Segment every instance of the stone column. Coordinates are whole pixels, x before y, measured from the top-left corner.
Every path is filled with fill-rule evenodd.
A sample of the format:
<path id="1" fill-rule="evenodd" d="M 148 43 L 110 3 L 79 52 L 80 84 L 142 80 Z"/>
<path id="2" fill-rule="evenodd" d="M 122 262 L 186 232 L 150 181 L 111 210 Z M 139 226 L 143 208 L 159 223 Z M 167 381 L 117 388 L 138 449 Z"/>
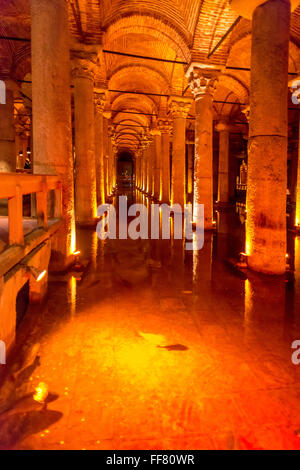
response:
<path id="1" fill-rule="evenodd" d="M 104 184 L 105 198 L 107 199 L 109 193 L 108 180 L 108 166 L 109 144 L 109 118 L 110 114 L 106 114 L 106 112 L 104 112 L 103 117 L 103 139 L 104 147 L 103 145 L 104 166 Z"/>
<path id="2" fill-rule="evenodd" d="M 153 136 L 153 196 L 158 202 L 161 197 L 161 134 L 159 129 L 155 128 L 151 132 Z"/>
<path id="3" fill-rule="evenodd" d="M 189 75 L 190 86 L 195 98 L 195 147 L 194 170 L 194 204 L 204 204 L 204 228 L 208 230 L 213 229 L 213 94 L 216 86 L 217 78 L 217 71 L 208 70 L 197 67 L 193 67 Z M 194 206 L 194 217 L 197 218 L 197 210 Z"/>
<path id="4" fill-rule="evenodd" d="M 223 203 L 227 203 L 229 200 L 229 127 L 227 122 L 221 121 L 217 124 L 216 129 L 219 133 L 219 154 L 218 177 L 218 202 Z"/>
<path id="5" fill-rule="evenodd" d="M 43 174 L 58 174 L 62 181 L 62 210 L 63 226 L 52 240 L 52 265 L 54 269 L 64 269 L 72 259 L 71 255 L 76 247 L 74 217 L 74 200 L 71 116 L 70 75 L 70 61 L 68 23 L 68 6 L 65 0 L 31 0 L 31 42 L 33 131 L 33 146 L 35 151 L 34 166 L 34 173 Z"/>
<path id="6" fill-rule="evenodd" d="M 0 104 L 0 172 L 16 172 L 16 148 L 15 143 L 14 120 L 14 98 L 13 91 L 8 88 L 6 83 L 6 104 Z"/>
<path id="7" fill-rule="evenodd" d="M 296 205 L 295 216 L 295 224 L 298 231 L 300 228 L 300 134 L 299 133 L 298 155 L 297 174 L 297 178 L 295 194 Z M 300 121 L 299 122 L 299 132 L 300 133 Z"/>
<path id="8" fill-rule="evenodd" d="M 142 160 L 141 179 L 141 190 L 146 192 L 147 186 L 147 145 L 145 137 L 143 137 L 141 142 Z"/>
<path id="9" fill-rule="evenodd" d="M 195 136 L 193 131 L 188 131 L 187 134 L 187 192 L 190 197 L 193 193 L 193 179 L 194 159 L 194 146 Z"/>
<path id="10" fill-rule="evenodd" d="M 170 112 L 173 119 L 173 141 L 172 164 L 172 187 L 171 204 L 180 204 L 183 211 L 186 200 L 186 195 L 185 174 L 186 170 L 185 165 L 185 154 L 186 150 L 185 146 L 186 124 L 186 119 L 188 115 L 191 104 L 191 100 L 187 98 L 174 96 L 169 99 Z"/>
<path id="11" fill-rule="evenodd" d="M 95 224 L 97 212 L 96 187 L 95 139 L 94 92 L 94 64 L 92 60 L 85 59 L 81 58 L 80 52 L 74 62 L 73 74 L 74 90 L 75 126 L 75 169 L 75 209 L 76 223 L 86 226 Z"/>
<path id="12" fill-rule="evenodd" d="M 252 29 L 251 86 L 250 95 L 250 118 L 248 164 L 247 207 L 246 246 L 249 267 L 255 270 L 270 274 L 284 274 L 286 267 L 286 201 L 287 179 L 287 109 L 288 87 L 288 68 L 290 25 L 290 0 L 271 0 L 256 8 L 253 14 Z"/>
<path id="13" fill-rule="evenodd" d="M 95 113 L 95 150 L 96 172 L 97 201 L 97 204 L 105 204 L 105 195 L 104 172 L 104 166 L 103 143 L 103 111 L 104 109 L 106 96 L 105 91 L 98 90 L 94 93 Z"/>
<path id="14" fill-rule="evenodd" d="M 153 182 L 153 167 L 152 169 L 153 161 L 153 142 L 150 136 L 149 136 L 147 140 L 147 146 L 145 151 L 146 165 L 147 170 L 146 172 L 147 178 L 147 182 L 145 191 L 147 192 L 150 197 L 152 196 Z"/>
<path id="15" fill-rule="evenodd" d="M 158 127 L 161 133 L 161 179 L 162 179 L 161 183 L 162 187 L 161 192 L 161 199 L 163 203 L 170 204 L 170 135 L 172 127 L 170 120 L 166 119 L 158 119 Z"/>
<path id="16" fill-rule="evenodd" d="M 141 187 L 141 180 L 142 162 L 142 151 L 139 149 L 138 149 L 135 154 L 135 184 L 137 189 L 140 189 Z"/>

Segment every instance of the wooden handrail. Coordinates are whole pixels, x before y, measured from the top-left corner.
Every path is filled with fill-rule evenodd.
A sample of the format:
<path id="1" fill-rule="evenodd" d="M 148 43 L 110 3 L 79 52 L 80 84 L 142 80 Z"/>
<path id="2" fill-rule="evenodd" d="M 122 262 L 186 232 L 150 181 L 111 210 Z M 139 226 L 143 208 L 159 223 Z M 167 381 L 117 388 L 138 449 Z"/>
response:
<path id="1" fill-rule="evenodd" d="M 22 195 L 30 194 L 38 192 L 42 190 L 42 185 L 45 181 L 47 184 L 48 190 L 57 189 L 60 182 L 59 176 L 53 175 L 37 175 L 29 174 L 7 173 L 0 173 L 0 199 L 6 199 L 14 196 L 15 188 L 18 184 L 21 188 Z"/>
<path id="2" fill-rule="evenodd" d="M 42 227 L 46 230 L 48 226 L 47 213 L 47 207 L 48 191 L 55 190 L 55 207 L 54 214 L 55 218 L 61 218 L 61 190 L 62 186 L 59 177 L 54 175 L 38 175 L 28 174 L 6 173 L 0 173 L 0 199 L 8 199 L 9 235 L 9 245 L 17 244 L 21 245 L 24 244 L 23 222 L 23 195 L 32 194 L 36 193 L 37 209 L 37 217 L 38 227 Z"/>

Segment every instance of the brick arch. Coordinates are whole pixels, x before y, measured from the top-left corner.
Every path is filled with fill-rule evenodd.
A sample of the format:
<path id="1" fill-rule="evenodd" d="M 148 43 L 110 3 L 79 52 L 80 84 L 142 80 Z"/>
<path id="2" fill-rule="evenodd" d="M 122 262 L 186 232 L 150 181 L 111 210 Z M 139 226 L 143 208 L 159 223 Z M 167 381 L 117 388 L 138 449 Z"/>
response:
<path id="1" fill-rule="evenodd" d="M 127 110 L 134 110 L 148 113 L 150 114 L 154 112 L 157 113 L 157 103 L 149 96 L 145 95 L 141 95 L 121 94 L 114 93 L 115 97 L 112 98 L 111 102 L 112 108 L 116 109 L 120 112 Z"/>
<path id="2" fill-rule="evenodd" d="M 139 34 L 157 39 L 162 43 L 167 43 L 176 53 L 179 58 L 188 62 L 190 58 L 190 51 L 188 39 L 182 31 L 179 32 L 177 28 L 160 18 L 153 15 L 142 13 L 133 13 L 131 12 L 111 22 L 107 27 L 106 31 L 103 36 L 103 44 L 104 48 L 108 47 L 110 43 L 120 39 L 125 35 L 130 34 Z"/>
<path id="3" fill-rule="evenodd" d="M 148 65 L 139 65 L 130 63 L 128 64 L 123 64 L 118 66 L 112 71 L 108 74 L 107 79 L 109 80 L 110 86 L 113 80 L 117 80 L 119 76 L 124 76 L 128 77 L 130 73 L 134 74 L 135 76 L 145 74 L 145 78 L 149 83 L 150 77 L 153 78 L 154 87 L 160 90 L 164 88 L 167 94 L 170 87 L 169 82 L 166 76 L 163 72 L 152 66 Z"/>
<path id="4" fill-rule="evenodd" d="M 248 104 L 249 102 L 249 89 L 247 85 L 242 81 L 238 78 L 232 74 L 225 74 L 227 73 L 223 74 L 219 77 L 219 84 L 223 86 L 232 92 L 238 99 L 240 103 Z"/>

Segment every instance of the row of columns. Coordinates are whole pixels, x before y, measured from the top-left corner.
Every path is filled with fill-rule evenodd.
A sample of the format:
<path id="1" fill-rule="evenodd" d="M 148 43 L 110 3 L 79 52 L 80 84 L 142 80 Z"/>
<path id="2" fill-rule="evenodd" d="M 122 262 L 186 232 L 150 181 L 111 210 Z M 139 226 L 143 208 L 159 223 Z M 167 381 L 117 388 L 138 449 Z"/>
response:
<path id="1" fill-rule="evenodd" d="M 72 51 L 72 73 L 74 89 L 75 168 L 75 173 L 73 162 L 71 108 L 71 80 L 70 71 L 71 65 L 69 44 L 68 5 L 64 0 L 31 0 L 32 89 L 33 125 L 33 145 L 35 150 L 34 173 L 45 174 L 56 174 L 61 178 L 63 191 L 62 203 L 63 224 L 57 236 L 53 239 L 52 254 L 52 268 L 62 269 L 69 264 L 76 248 L 75 231 L 75 215 L 77 223 L 87 225 L 94 224 L 97 216 L 97 203 L 103 203 L 112 190 L 115 179 L 115 161 L 109 141 L 104 138 L 108 136 L 108 119 L 104 115 L 105 92 L 94 88 L 95 70 L 97 53 L 90 51 Z M 0 129 L 0 146 L 1 144 L 1 127 Z"/>
<path id="2" fill-rule="evenodd" d="M 248 216 L 246 231 L 248 262 L 251 268 L 268 273 L 281 274 L 285 271 L 286 236 L 287 97 L 288 87 L 288 57 L 290 22 L 290 0 L 273 0 L 264 3 L 255 9 L 252 20 L 252 48 L 247 208 Z M 55 173 L 62 177 L 63 185 L 64 227 L 61 232 L 64 249 L 59 241 L 58 258 L 72 252 L 74 227 L 73 166 L 71 129 L 70 65 L 67 5 L 63 0 L 32 0 L 32 48 L 33 116 L 35 159 L 34 172 L 47 174 Z M 96 167 L 95 148 L 95 123 L 93 66 L 78 54 L 79 66 L 74 69 L 76 175 L 76 217 L 78 222 L 89 223 L 96 217 L 97 195 L 103 198 L 100 179 L 97 190 L 96 168 L 101 167 L 101 155 Z M 213 195 L 212 190 L 212 140 L 213 124 L 212 101 L 217 79 L 217 71 L 193 65 L 189 71 L 189 78 L 196 104 L 194 179 L 194 203 L 205 205 L 205 229 L 212 228 Z M 173 123 L 172 181 L 171 203 L 185 205 L 185 127 L 191 101 L 183 97 L 172 97 L 168 103 Z M 166 197 L 168 185 L 164 179 L 168 152 L 165 133 L 154 132 L 152 141 L 144 153 L 149 152 L 149 158 L 143 158 L 147 177 L 147 190 L 159 199 Z M 105 179 L 109 174 L 108 188 L 110 192 L 114 173 L 112 159 L 108 159 L 107 165 L 103 163 Z M 225 179 L 228 166 L 228 156 L 224 150 L 224 160 L 220 161 L 220 180 Z M 220 136 L 221 148 L 228 147 L 228 137 L 221 129 Z M 97 119 L 96 127 L 102 124 Z M 109 134 L 103 129 L 103 136 Z"/>

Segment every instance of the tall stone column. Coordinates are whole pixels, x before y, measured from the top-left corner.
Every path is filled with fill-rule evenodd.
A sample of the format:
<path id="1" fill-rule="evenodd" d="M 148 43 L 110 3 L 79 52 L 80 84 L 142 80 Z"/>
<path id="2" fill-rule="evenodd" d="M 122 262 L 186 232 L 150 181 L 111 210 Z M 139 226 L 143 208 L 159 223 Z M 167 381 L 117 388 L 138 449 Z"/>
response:
<path id="1" fill-rule="evenodd" d="M 194 148 L 195 136 L 193 131 L 188 131 L 187 134 L 187 193 L 192 196 L 193 190 L 193 181 L 194 159 Z"/>
<path id="2" fill-rule="evenodd" d="M 29 134 L 27 126 L 26 119 L 21 113 L 15 119 L 14 128 L 15 126 L 15 139 L 16 161 L 16 169 L 24 169 L 26 155 L 29 139 Z"/>
<path id="3" fill-rule="evenodd" d="M 289 0 L 271 0 L 257 7 L 253 14 L 252 27 L 251 84 L 250 97 L 250 119 L 248 161 L 247 207 L 246 246 L 249 267 L 255 270 L 270 274 L 284 274 L 286 267 L 286 201 L 287 179 L 287 109 L 288 87 L 288 68 L 291 6 Z"/>
<path id="4" fill-rule="evenodd" d="M 153 141 L 151 137 L 149 137 L 148 140 L 147 146 L 145 151 L 147 170 L 147 182 L 146 191 L 150 197 L 152 196 L 153 184 Z"/>
<path id="5" fill-rule="evenodd" d="M 98 90 L 94 93 L 95 113 L 95 150 L 96 172 L 97 199 L 97 204 L 105 204 L 104 164 L 103 145 L 103 114 L 105 103 L 106 96 L 105 91 Z"/>
<path id="6" fill-rule="evenodd" d="M 141 189 L 141 180 L 142 162 L 142 151 L 139 149 L 138 149 L 135 154 L 135 184 L 136 188 Z"/>
<path id="7" fill-rule="evenodd" d="M 141 179 L 141 190 L 146 192 L 147 188 L 147 147 L 146 138 L 145 135 L 142 139 L 141 143 L 142 159 Z"/>
<path id="8" fill-rule="evenodd" d="M 14 100 L 13 91 L 6 85 L 6 104 L 0 104 L 0 172 L 16 172 L 16 147 L 15 143 L 14 120 Z"/>
<path id="9" fill-rule="evenodd" d="M 155 199 L 159 201 L 161 197 L 161 157 L 162 159 L 161 150 L 161 134 L 159 129 L 155 128 L 151 132 L 153 136 L 153 195 Z"/>
<path id="10" fill-rule="evenodd" d="M 295 224 L 297 229 L 299 230 L 300 228 L 300 145 L 298 142 L 298 156 L 297 173 L 297 177 L 295 195 L 296 208 L 295 213 Z M 300 131 L 300 120 L 299 122 L 299 133 Z M 299 143 L 300 141 L 300 133 L 299 135 Z"/>
<path id="11" fill-rule="evenodd" d="M 94 225 L 97 213 L 96 181 L 95 142 L 94 91 L 94 64 L 92 60 L 81 58 L 81 54 L 77 53 L 79 57 L 75 58 L 73 72 L 75 119 L 75 164 L 75 212 L 76 222 L 80 225 Z"/>
<path id="12" fill-rule="evenodd" d="M 58 174 L 62 181 L 62 210 L 63 226 L 52 240 L 52 265 L 54 269 L 64 269 L 72 257 L 70 256 L 76 248 L 74 214 L 74 200 L 73 167 L 71 117 L 70 74 L 70 61 L 68 23 L 68 6 L 65 0 L 31 0 L 31 39 L 32 91 L 33 126 L 33 145 L 35 153 L 33 171 L 39 174 Z"/>
<path id="13" fill-rule="evenodd" d="M 161 133 L 161 184 L 162 188 L 161 189 L 161 199 L 163 203 L 170 204 L 170 135 L 172 127 L 170 120 L 166 119 L 158 119 L 158 127 Z"/>
<path id="14" fill-rule="evenodd" d="M 194 218 L 198 217 L 197 211 L 195 204 L 204 204 L 204 228 L 208 230 L 213 229 L 213 94 L 216 86 L 217 78 L 217 71 L 213 71 L 200 68 L 194 67 L 189 76 L 190 86 L 195 98 L 195 148 L 194 171 Z"/>
<path id="15" fill-rule="evenodd" d="M 229 200 L 229 127 L 227 122 L 221 121 L 217 124 L 216 129 L 219 133 L 219 154 L 218 177 L 218 202 L 223 203 L 227 203 Z"/>
<path id="16" fill-rule="evenodd" d="M 186 119 L 188 115 L 191 104 L 191 100 L 187 98 L 174 96 L 169 99 L 170 112 L 173 119 L 173 140 L 172 163 L 172 187 L 171 204 L 180 204 L 183 211 L 186 200 L 186 195 L 185 174 L 186 170 L 185 165 L 185 154 L 186 150 L 185 145 L 186 123 Z"/>
<path id="17" fill-rule="evenodd" d="M 110 113 L 108 113 L 104 112 L 103 117 L 103 139 L 104 147 L 103 145 L 104 166 L 104 186 L 105 196 L 106 200 L 109 194 L 109 187 L 108 183 L 109 179 L 108 171 L 108 167 L 109 145 L 109 123 Z"/>

